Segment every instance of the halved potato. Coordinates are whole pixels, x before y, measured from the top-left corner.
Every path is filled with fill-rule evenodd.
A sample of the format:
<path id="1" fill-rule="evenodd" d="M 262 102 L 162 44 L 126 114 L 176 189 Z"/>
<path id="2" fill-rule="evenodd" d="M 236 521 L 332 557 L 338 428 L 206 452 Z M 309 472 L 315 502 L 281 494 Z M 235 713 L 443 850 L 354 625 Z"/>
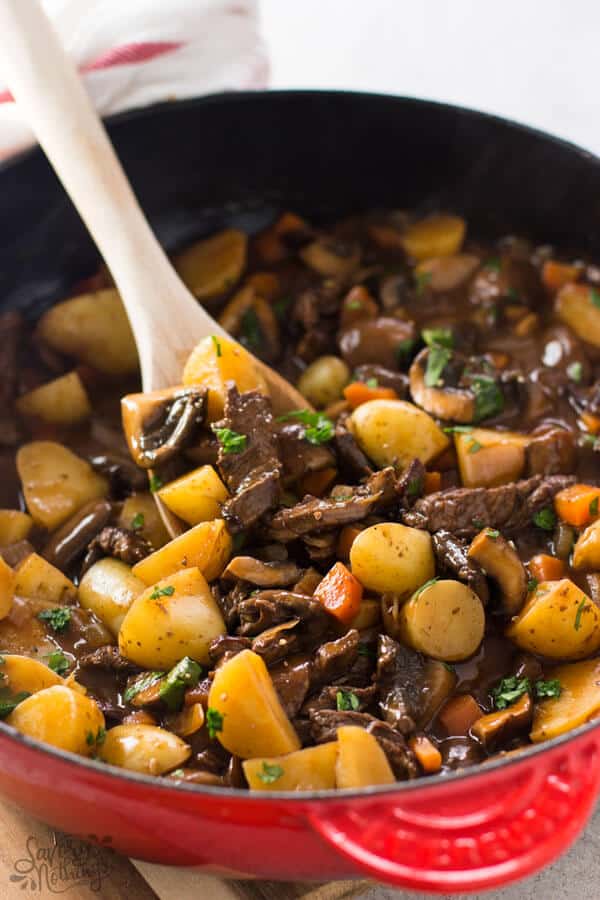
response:
<path id="1" fill-rule="evenodd" d="M 181 278 L 189 289 L 198 299 L 209 300 L 231 289 L 237 282 L 241 276 L 246 263 L 247 247 L 247 236 L 238 230 L 228 229 L 195 243 L 175 256 L 173 263 Z"/>
<path id="2" fill-rule="evenodd" d="M 430 534 L 425 531 L 413 528 L 394 522 L 376 524 L 363 530 L 355 537 L 350 550 L 350 558 L 352 573 L 364 587 L 379 593 L 393 593 L 399 595 L 408 595 L 435 575 L 435 564 Z"/>
<path id="3" fill-rule="evenodd" d="M 335 740 L 313 747 L 308 747 L 282 756 L 248 759 L 243 762 L 242 766 L 250 788 L 254 790 L 271 791 L 310 791 L 336 788 L 336 765 L 338 744 Z"/>
<path id="4" fill-rule="evenodd" d="M 91 407 L 87 393 L 78 373 L 74 371 L 57 378 L 19 397 L 16 404 L 16 408 L 21 415 L 35 417 L 49 424 L 66 425 L 75 425 L 91 416 Z"/>
<path id="5" fill-rule="evenodd" d="M 191 756 L 191 747 L 180 738 L 171 732 L 159 727 L 146 724 L 123 724 L 112 728 L 107 732 L 106 737 L 99 750 L 99 756 L 104 762 L 133 771 L 150 775 L 159 776 L 182 765 Z"/>
<path id="6" fill-rule="evenodd" d="M 33 526 L 33 519 L 28 514 L 18 510 L 8 509 L 0 509 L 0 547 L 6 546 L 26 539 Z"/>
<path id="7" fill-rule="evenodd" d="M 403 468 L 416 458 L 427 464 L 448 446 L 449 439 L 430 416 L 420 408 L 406 401 L 380 399 L 366 402 L 357 407 L 348 420 L 349 427 L 364 453 L 380 467 L 394 465 Z"/>
<path id="8" fill-rule="evenodd" d="M 41 661 L 20 655 L 8 654 L 2 654 L 0 668 L 0 687 L 7 688 L 14 694 L 25 692 L 32 694 L 52 686 L 65 683 L 62 678 Z"/>
<path id="9" fill-rule="evenodd" d="M 204 465 L 165 485 L 158 493 L 160 498 L 170 510 L 189 524 L 193 525 L 218 518 L 221 514 L 221 506 L 229 497 L 229 492 L 212 465 Z"/>
<path id="10" fill-rule="evenodd" d="M 39 691 L 21 702 L 6 720 L 8 724 L 14 727 L 23 734 L 61 749 L 89 757 L 96 752 L 98 743 L 102 738 L 105 726 L 104 716 L 95 701 L 85 695 L 62 684 L 57 684 Z"/>
<path id="11" fill-rule="evenodd" d="M 208 581 L 212 581 L 220 575 L 231 556 L 232 540 L 223 520 L 216 519 L 209 522 L 202 522 L 175 538 L 135 565 L 132 570 L 133 574 L 147 584 L 151 585 L 180 570 L 197 566 Z"/>
<path id="12" fill-rule="evenodd" d="M 336 766 L 336 780 L 338 788 L 355 788 L 394 783 L 396 780 L 385 754 L 374 736 L 361 727 L 355 726 L 344 726 L 337 729 L 338 745 L 338 756 Z"/>
<path id="13" fill-rule="evenodd" d="M 558 318 L 570 327 L 579 338 L 600 348 L 600 293 L 596 287 L 580 284 L 568 283 L 558 292 L 555 303 L 555 310 Z"/>
<path id="14" fill-rule="evenodd" d="M 580 535 L 574 546 L 573 553 L 573 567 L 576 569 L 585 569 L 600 570 L 600 518 L 588 526 Z"/>
<path id="15" fill-rule="evenodd" d="M 17 567 L 15 571 L 14 591 L 17 596 L 42 600 L 61 606 L 77 597 L 77 589 L 74 583 L 69 579 L 58 569 L 36 553 L 30 553 Z"/>
<path id="16" fill-rule="evenodd" d="M 182 379 L 185 386 L 200 384 L 208 387 L 208 420 L 214 421 L 220 418 L 223 413 L 227 381 L 234 381 L 240 392 L 256 389 L 268 396 L 269 392 L 265 380 L 257 368 L 252 356 L 240 345 L 228 338 L 214 335 L 208 335 L 198 343 L 190 355 L 184 367 Z"/>
<path id="17" fill-rule="evenodd" d="M 474 428 L 467 433 L 455 433 L 454 438 L 462 484 L 466 487 L 492 487 L 518 480 L 522 475 L 525 467 L 526 457 L 525 449 L 530 440 L 527 436 L 516 432 L 504 432 L 481 428 Z"/>
<path id="18" fill-rule="evenodd" d="M 480 645 L 485 632 L 485 612 L 479 596 L 466 585 L 461 582 L 443 579 L 433 580 L 415 592 L 409 601 L 401 607 L 398 618 L 399 630 L 403 642 L 429 657 L 449 662 L 465 660 L 474 654 Z"/>
<path id="19" fill-rule="evenodd" d="M 0 558 L 0 620 L 6 617 L 11 610 L 13 602 L 14 592 L 15 575 L 13 570 L 5 561 L 1 556 Z"/>
<path id="20" fill-rule="evenodd" d="M 79 604 L 94 613 L 109 629 L 117 637 L 124 618 L 136 597 L 146 590 L 146 584 L 132 573 L 130 566 L 118 559 L 107 557 L 98 561 L 87 570 L 79 583 Z"/>
<path id="21" fill-rule="evenodd" d="M 561 666 L 552 671 L 551 677 L 558 680 L 561 686 L 560 696 L 546 699 L 536 704 L 530 737 L 533 742 L 539 742 L 553 738 L 583 724 L 600 710 L 600 659 L 595 659 Z"/>

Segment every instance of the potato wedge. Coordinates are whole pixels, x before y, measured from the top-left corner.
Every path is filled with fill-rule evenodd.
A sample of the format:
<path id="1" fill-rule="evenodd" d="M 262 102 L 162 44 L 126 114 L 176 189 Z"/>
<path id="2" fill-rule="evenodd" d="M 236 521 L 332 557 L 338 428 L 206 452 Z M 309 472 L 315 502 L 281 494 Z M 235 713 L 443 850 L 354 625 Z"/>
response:
<path id="1" fill-rule="evenodd" d="M 78 424 L 91 416 L 91 407 L 87 393 L 78 373 L 73 371 L 40 386 L 18 398 L 16 405 L 17 411 L 24 416 L 35 417 L 48 424 L 63 425 L 68 426 Z"/>
<path id="2" fill-rule="evenodd" d="M 117 637 L 124 618 L 136 597 L 146 590 L 145 582 L 133 575 L 130 567 L 120 560 L 107 557 L 93 564 L 84 575 L 79 584 L 79 602 L 82 607 L 91 611 L 108 627 L 115 637 Z"/>
<path id="3" fill-rule="evenodd" d="M 419 261 L 434 257 L 440 257 L 449 256 L 459 251 L 463 243 L 466 231 L 466 223 L 464 219 L 454 216 L 443 214 L 435 214 L 427 217 L 409 226 L 402 235 L 401 241 L 405 251 L 408 255 Z"/>
<path id="4" fill-rule="evenodd" d="M 546 699 L 536 704 L 530 738 L 535 743 L 553 738 L 583 724 L 600 710 L 600 659 L 595 659 L 561 666 L 552 671 L 552 677 L 560 682 L 561 692 L 559 697 Z"/>
<path id="5" fill-rule="evenodd" d="M 209 694 L 209 709 L 220 715 L 221 729 L 216 732 L 221 744 L 232 753 L 244 759 L 273 755 L 277 756 L 299 750 L 301 746 L 297 735 L 282 706 L 263 659 L 251 650 L 244 650 L 223 664 L 216 670 Z"/>
<path id="6" fill-rule="evenodd" d="M 575 569 L 589 569 L 597 571 L 600 570 L 600 518 L 588 526 L 580 535 L 574 546 L 572 564 Z"/>
<path id="7" fill-rule="evenodd" d="M 562 287 L 556 296 L 555 307 L 556 315 L 582 340 L 600 348 L 600 296 L 596 287 L 579 284 L 570 283 Z"/>
<path id="8" fill-rule="evenodd" d="M 169 541 L 169 535 L 159 513 L 154 499 L 151 493 L 135 493 L 125 499 L 119 518 L 119 524 L 126 528 L 133 529 L 146 538 L 154 549 L 158 549 Z"/>
<path id="9" fill-rule="evenodd" d="M 359 580 L 364 587 L 379 593 L 391 593 L 407 596 L 418 587 L 434 577 L 435 565 L 431 539 L 428 532 L 408 527 L 398 523 L 391 522 L 374 525 L 361 531 L 354 540 L 350 552 L 350 561 L 353 575 Z"/>
<path id="10" fill-rule="evenodd" d="M 159 727 L 145 724 L 123 724 L 109 729 L 105 739 L 99 750 L 99 757 L 106 763 L 144 774 L 159 776 L 182 765 L 191 756 L 191 747 L 180 738 L 171 732 Z"/>
<path id="11" fill-rule="evenodd" d="M 480 645 L 485 632 L 485 612 L 480 599 L 471 588 L 461 582 L 443 579 L 433 580 L 428 584 L 423 585 L 399 611 L 399 630 L 403 642 L 429 657 L 449 662 L 465 660 L 474 654 Z"/>
<path id="12" fill-rule="evenodd" d="M 184 385 L 202 384 L 208 388 L 208 420 L 214 421 L 222 417 L 226 390 L 225 383 L 230 380 L 234 381 L 240 392 L 256 389 L 267 396 L 269 392 L 265 381 L 255 364 L 252 357 L 242 346 L 227 338 L 209 335 L 199 342 L 190 355 L 184 367 L 182 379 Z"/>
<path id="13" fill-rule="evenodd" d="M 15 572 L 14 591 L 17 596 L 42 600 L 57 606 L 63 605 L 77 596 L 77 589 L 72 581 L 65 576 L 62 572 L 36 553 L 30 553 L 17 567 Z"/>
<path id="14" fill-rule="evenodd" d="M 0 620 L 5 618 L 10 613 L 13 603 L 15 578 L 15 574 L 13 570 L 5 561 L 1 556 L 0 558 Z"/>
<path id="15" fill-rule="evenodd" d="M 135 576 L 142 579 L 148 586 L 182 569 L 193 567 L 198 567 L 208 582 L 220 576 L 231 555 L 232 540 L 223 520 L 216 519 L 209 522 L 202 522 L 175 538 L 134 566 L 132 570 Z"/>
<path id="16" fill-rule="evenodd" d="M 68 299 L 51 307 L 38 322 L 37 331 L 42 340 L 54 349 L 74 357 L 99 371 L 112 375 L 126 375 L 138 370 L 138 355 L 130 325 L 118 291 L 111 288 L 92 293 L 88 293 Z"/>
<path id="17" fill-rule="evenodd" d="M 215 519 L 221 515 L 222 504 L 229 498 L 229 493 L 213 466 L 209 465 L 204 465 L 165 485 L 158 493 L 160 498 L 170 510 L 190 525 Z"/>
<path id="18" fill-rule="evenodd" d="M 144 668 L 160 670 L 170 669 L 186 655 L 203 664 L 209 663 L 208 647 L 213 638 L 226 633 L 224 621 L 206 580 L 198 568 L 186 568 L 163 579 L 135 598 L 122 623 L 119 633 L 119 646 L 121 654 Z"/>
<path id="19" fill-rule="evenodd" d="M 35 441 L 24 445 L 18 450 L 16 459 L 18 473 L 21 480 L 27 509 L 35 523 L 52 531 L 64 522 L 87 501 L 106 496 L 109 489 L 108 480 L 95 472 L 89 464 L 61 444 L 49 441 Z"/>
<path id="20" fill-rule="evenodd" d="M 416 457 L 426 464 L 441 453 L 449 444 L 449 439 L 428 414 L 416 406 L 406 401 L 387 399 L 367 401 L 356 408 L 348 421 L 349 427 L 363 452 L 380 467 L 395 465 L 403 469 Z"/>
<path id="21" fill-rule="evenodd" d="M 385 754 L 374 736 L 363 728 L 355 726 L 344 726 L 337 729 L 338 745 L 338 755 L 336 765 L 336 780 L 338 788 L 355 788 L 394 783 L 396 780 Z"/>
<path id="22" fill-rule="evenodd" d="M 247 236 L 242 232 L 232 229 L 227 229 L 208 238 L 197 242 L 175 256 L 174 265 L 181 278 L 192 293 L 200 300 L 209 300 L 222 294 L 234 287 L 240 278 L 246 265 L 247 245 Z"/>
<path id="23" fill-rule="evenodd" d="M 0 548 L 27 539 L 33 525 L 33 519 L 28 514 L 18 510 L 8 509 L 0 509 Z"/>
<path id="24" fill-rule="evenodd" d="M 62 678 L 41 661 L 20 655 L 8 654 L 2 654 L 0 665 L 0 679 L 1 687 L 7 688 L 14 694 L 25 692 L 33 694 L 52 686 L 65 683 Z"/>
<path id="25" fill-rule="evenodd" d="M 313 747 L 308 747 L 283 756 L 247 759 L 242 765 L 250 789 L 265 791 L 308 791 L 332 789 L 336 787 L 336 779 L 337 741 L 332 741 Z"/>
<path id="26" fill-rule="evenodd" d="M 502 432 L 491 429 L 475 428 L 465 433 L 455 433 L 454 438 L 462 484 L 466 487 L 491 487 L 517 480 L 522 476 L 526 461 L 526 447 L 529 441 L 528 436 L 513 432 Z"/>
<path id="27" fill-rule="evenodd" d="M 341 358 L 331 355 L 325 355 L 314 360 L 302 373 L 297 383 L 298 389 L 308 401 L 312 405 L 317 408 L 323 408 L 335 402 L 341 398 L 343 389 L 350 380 L 350 370 L 348 366 Z"/>
<path id="28" fill-rule="evenodd" d="M 102 740 L 105 726 L 104 716 L 95 701 L 85 695 L 66 686 L 57 684 L 39 691 L 21 702 L 5 721 L 27 736 L 49 744 L 60 749 L 86 756 L 90 756 L 97 751 L 98 742 Z"/>
<path id="29" fill-rule="evenodd" d="M 570 579 L 564 578 L 559 581 L 540 583 L 530 595 L 522 610 L 506 631 L 506 636 L 522 649 L 551 659 L 578 660 L 590 655 L 600 649 L 600 610 Z"/>

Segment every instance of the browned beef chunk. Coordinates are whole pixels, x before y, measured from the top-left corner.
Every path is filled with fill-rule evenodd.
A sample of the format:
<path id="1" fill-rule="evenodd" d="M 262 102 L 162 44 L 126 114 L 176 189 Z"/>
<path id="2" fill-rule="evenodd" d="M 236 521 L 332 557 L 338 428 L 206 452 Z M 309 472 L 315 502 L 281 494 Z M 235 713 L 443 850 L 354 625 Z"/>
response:
<path id="1" fill-rule="evenodd" d="M 338 537 L 338 530 L 335 531 L 323 532 L 316 534 L 311 534 L 305 535 L 302 539 L 307 552 L 311 560 L 322 563 L 329 560 L 333 561 L 336 552 Z"/>
<path id="2" fill-rule="evenodd" d="M 485 605 L 489 602 L 489 590 L 486 576 L 479 564 L 467 556 L 468 544 L 447 531 L 439 531 L 433 535 L 433 546 L 438 567 L 442 571 L 457 577 L 461 581 L 469 586 L 480 598 Z"/>
<path id="3" fill-rule="evenodd" d="M 333 619 L 320 602 L 310 597 L 281 590 L 265 590 L 256 593 L 241 601 L 238 607 L 240 622 L 239 633 L 244 636 L 255 636 L 269 628 L 295 618 L 300 620 L 305 637 L 308 642 L 319 640 L 323 637 L 331 625 Z"/>
<path id="4" fill-rule="evenodd" d="M 403 513 L 402 519 L 405 524 L 433 532 L 448 530 L 461 537 L 472 537 L 486 526 L 498 529 L 508 533 L 520 530 L 531 525 L 534 514 L 552 505 L 554 497 L 558 492 L 575 481 L 575 477 L 556 475 L 545 478 L 538 476 L 493 488 L 458 488 L 433 493 L 417 501 L 412 509 Z"/>
<path id="5" fill-rule="evenodd" d="M 324 444 L 311 444 L 305 437 L 305 429 L 303 425 L 298 423 L 286 423 L 279 428 L 278 435 L 279 452 L 283 468 L 283 481 L 287 484 L 293 483 L 308 473 L 316 471 L 335 465 L 335 457 L 331 450 Z"/>
<path id="6" fill-rule="evenodd" d="M 379 638 L 376 677 L 376 681 L 380 708 L 385 721 L 404 734 L 408 734 L 415 731 L 415 720 L 418 716 L 424 677 L 425 662 L 422 655 L 402 645 L 383 633 Z"/>
<path id="7" fill-rule="evenodd" d="M 575 468 L 576 458 L 576 447 L 575 438 L 572 431 L 561 428 L 553 428 L 542 434 L 533 436 L 526 449 L 527 475 L 542 475 L 546 476 L 571 472 Z"/>
<path id="8" fill-rule="evenodd" d="M 414 755 L 407 746 L 404 737 L 390 725 L 366 713 L 350 711 L 337 711 L 324 709 L 311 712 L 310 719 L 312 736 L 316 743 L 323 743 L 337 739 L 337 728 L 349 725 L 363 727 L 376 738 L 386 755 L 396 778 L 400 780 L 404 780 L 417 777 L 418 769 Z"/>
<path id="9" fill-rule="evenodd" d="M 228 383 L 223 420 L 216 423 L 215 428 L 227 429 L 246 437 L 245 447 L 239 452 L 226 452 L 226 446 L 222 441 L 219 446 L 218 467 L 221 475 L 234 496 L 223 505 L 223 515 L 231 531 L 236 532 L 246 528 L 277 503 L 280 491 L 281 466 L 270 400 L 256 390 L 240 394 L 234 383 Z"/>
<path id="10" fill-rule="evenodd" d="M 312 688 L 333 682 L 347 673 L 357 659 L 359 644 L 359 634 L 357 630 L 352 629 L 340 638 L 322 644 L 317 650 L 313 660 L 313 665 L 311 673 L 311 684 Z"/>
<path id="11" fill-rule="evenodd" d="M 110 556 L 121 560 L 132 566 L 146 557 L 152 552 L 152 548 L 148 541 L 141 535 L 134 531 L 117 526 L 105 526 L 89 544 L 83 566 L 85 570 L 97 560 L 103 556 Z"/>
<path id="12" fill-rule="evenodd" d="M 373 472 L 373 468 L 367 457 L 359 447 L 354 437 L 342 421 L 338 421 L 335 430 L 334 444 L 341 470 L 345 474 L 358 479 L 370 476 Z"/>
<path id="13" fill-rule="evenodd" d="M 397 483 L 397 491 L 400 504 L 405 507 L 410 507 L 423 493 L 425 474 L 425 468 L 423 464 L 420 460 L 415 458 L 409 464 L 402 474 Z"/>
<path id="14" fill-rule="evenodd" d="M 313 532 L 317 532 L 364 519 L 376 510 L 390 505 L 396 498 L 396 479 L 393 467 L 387 467 L 370 476 L 365 484 L 354 488 L 349 488 L 349 496 L 342 499 L 325 498 L 319 499 L 309 496 L 295 506 L 279 510 L 272 518 L 269 531 L 274 538 L 285 542 Z M 339 489 L 335 496 L 340 496 Z"/>
<path id="15" fill-rule="evenodd" d="M 302 575 L 302 571 L 295 562 L 288 560 L 277 562 L 267 562 L 248 556 L 236 556 L 229 562 L 221 577 L 225 579 L 240 579 L 261 587 L 281 587 L 290 585 L 298 581 Z"/>
<path id="16" fill-rule="evenodd" d="M 245 649 L 249 649 L 252 643 L 248 638 L 226 634 L 220 635 L 212 640 L 208 649 L 208 653 L 211 664 L 215 667 Z"/>
<path id="17" fill-rule="evenodd" d="M 383 387 L 392 388 L 398 394 L 399 398 L 404 399 L 408 396 L 409 379 L 405 373 L 394 371 L 381 365 L 375 364 L 365 364 L 357 367 L 354 374 L 356 379 L 365 383 L 375 378 L 379 387 Z"/>
<path id="18" fill-rule="evenodd" d="M 6 311 L 0 315 L 0 445 L 13 446 L 19 440 L 19 432 L 14 411 L 14 403 L 17 392 L 19 370 L 18 363 L 19 346 L 24 324 L 23 316 L 15 311 Z"/>
<path id="19" fill-rule="evenodd" d="M 229 631 L 235 629 L 239 623 L 239 606 L 241 602 L 247 598 L 250 592 L 250 588 L 246 583 L 238 582 L 228 591 L 222 589 L 216 584 L 211 585 L 211 592 L 222 613 L 225 623 Z"/>
<path id="20" fill-rule="evenodd" d="M 119 673 L 130 674 L 140 672 L 141 668 L 120 654 L 117 647 L 112 645 L 107 645 L 101 647 L 94 651 L 83 655 L 78 662 L 79 669 L 92 668 L 97 668 Z"/>
<path id="21" fill-rule="evenodd" d="M 270 669 L 271 678 L 288 717 L 292 718 L 297 715 L 309 690 L 311 662 L 310 658 L 306 656 L 294 656 L 279 663 Z"/>
<path id="22" fill-rule="evenodd" d="M 325 709 L 338 710 L 338 704 L 355 704 L 350 708 L 354 711 L 361 712 L 367 711 L 373 704 L 376 694 L 376 689 L 374 685 L 365 686 L 343 685 L 336 684 L 323 687 L 317 694 L 306 701 L 302 707 L 301 713 L 303 717 L 309 717 L 312 712 Z"/>
<path id="23" fill-rule="evenodd" d="M 272 666 L 289 656 L 304 649 L 303 637 L 299 618 L 294 618 L 265 630 L 255 637 L 252 642 L 252 650 L 262 657 L 267 666 Z"/>

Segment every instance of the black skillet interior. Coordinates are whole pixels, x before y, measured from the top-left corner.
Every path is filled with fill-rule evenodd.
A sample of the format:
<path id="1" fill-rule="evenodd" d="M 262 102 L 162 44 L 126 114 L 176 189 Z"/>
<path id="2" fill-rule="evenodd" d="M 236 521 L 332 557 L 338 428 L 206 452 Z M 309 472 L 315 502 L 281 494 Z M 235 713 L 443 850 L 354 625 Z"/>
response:
<path id="1" fill-rule="evenodd" d="M 253 232 L 268 222 L 278 208 L 287 207 L 318 219 L 374 207 L 439 208 L 463 213 L 472 231 L 485 235 L 514 232 L 593 256 L 600 255 L 600 160 L 572 146 L 514 123 L 451 106 L 388 96 L 334 92 L 276 92 L 268 93 L 228 94 L 164 105 L 115 117 L 109 123 L 109 132 L 142 205 L 163 244 L 170 250 L 200 235 L 233 224 Z M 76 280 L 93 272 L 99 259 L 84 228 L 41 152 L 36 149 L 0 167 L 0 304 L 4 307 L 17 305 L 35 311 L 63 295 Z"/>

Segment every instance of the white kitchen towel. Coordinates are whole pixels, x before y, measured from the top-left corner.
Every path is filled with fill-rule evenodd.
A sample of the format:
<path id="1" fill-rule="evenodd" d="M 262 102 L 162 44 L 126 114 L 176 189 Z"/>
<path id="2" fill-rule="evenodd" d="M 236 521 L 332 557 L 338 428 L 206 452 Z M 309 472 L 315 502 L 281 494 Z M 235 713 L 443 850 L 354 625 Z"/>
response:
<path id="1" fill-rule="evenodd" d="M 76 62 L 97 110 L 103 115 L 158 102 L 232 89 L 257 89 L 265 86 L 268 78 L 267 56 L 259 33 L 258 0 L 41 0 L 43 7 L 52 20 L 67 51 Z M 0 85 L 0 159 L 33 143 L 33 136 L 22 120 L 9 92 Z"/>

